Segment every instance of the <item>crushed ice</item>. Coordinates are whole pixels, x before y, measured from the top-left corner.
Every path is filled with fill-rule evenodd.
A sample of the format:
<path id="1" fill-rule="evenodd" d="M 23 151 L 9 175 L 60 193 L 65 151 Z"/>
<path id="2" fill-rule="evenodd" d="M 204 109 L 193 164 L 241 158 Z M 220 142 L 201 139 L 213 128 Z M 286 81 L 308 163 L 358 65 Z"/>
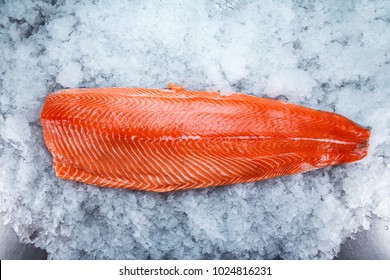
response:
<path id="1" fill-rule="evenodd" d="M 0 210 L 21 239 L 46 250 L 52 259 L 195 258 L 248 258 L 329 259 L 337 253 L 341 242 L 357 231 L 369 228 L 373 217 L 390 219 L 389 159 L 390 155 L 390 52 L 390 3 L 385 1 L 343 1 L 334 6 L 331 1 L 286 1 L 282 4 L 271 1 L 229 0 L 185 1 L 94 1 L 93 5 L 71 0 L 67 1 L 0 1 Z M 46 95 L 50 92 L 67 87 L 98 87 L 119 86 L 164 88 L 170 81 L 191 89 L 235 91 L 275 98 L 342 114 L 363 125 L 372 127 L 370 155 L 361 162 L 271 180 L 228 187 L 160 194 L 99 188 L 57 179 L 52 166 L 52 159 L 43 142 L 39 114 Z"/>

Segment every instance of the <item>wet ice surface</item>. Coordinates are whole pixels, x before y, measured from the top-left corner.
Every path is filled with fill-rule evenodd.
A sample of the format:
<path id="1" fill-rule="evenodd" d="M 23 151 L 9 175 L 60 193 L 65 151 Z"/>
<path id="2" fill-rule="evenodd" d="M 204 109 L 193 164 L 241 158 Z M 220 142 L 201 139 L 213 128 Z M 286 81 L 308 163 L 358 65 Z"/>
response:
<path id="1" fill-rule="evenodd" d="M 0 1 L 0 200 L 0 210 L 22 240 L 47 250 L 50 259 L 91 259 L 153 258 L 206 259 L 243 258 L 329 259 L 337 254 L 341 242 L 355 232 L 369 228 L 373 217 L 390 218 L 389 158 L 390 154 L 390 48 L 390 3 L 382 1 L 326 1 L 314 4 L 309 1 L 295 1 L 276 4 L 271 1 L 147 1 L 95 1 L 94 6 L 72 1 Z M 161 194 L 99 188 L 56 178 L 52 165 L 52 159 L 43 142 L 39 116 L 45 97 L 49 92 L 66 87 L 101 87 L 118 86 L 163 88 L 170 82 L 177 83 L 191 89 L 237 91 L 285 100 L 314 108 L 340 113 L 363 125 L 372 127 L 370 155 L 361 162 L 261 182 L 216 188 Z"/>

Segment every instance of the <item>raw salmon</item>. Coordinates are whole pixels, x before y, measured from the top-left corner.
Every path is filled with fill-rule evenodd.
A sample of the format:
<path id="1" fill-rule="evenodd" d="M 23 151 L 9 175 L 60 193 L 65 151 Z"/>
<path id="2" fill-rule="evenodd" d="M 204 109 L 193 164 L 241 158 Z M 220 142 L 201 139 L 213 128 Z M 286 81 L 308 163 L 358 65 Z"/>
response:
<path id="1" fill-rule="evenodd" d="M 58 177 L 105 187 L 116 187 L 159 192 L 216 186 L 255 181 L 279 176 L 303 172 L 332 165 L 353 162 L 367 156 L 370 131 L 338 114 L 315 110 L 284 102 L 237 93 L 225 96 L 217 92 L 190 91 L 171 83 L 167 89 L 119 88 L 69 89 L 49 94 L 41 113 L 41 120 L 45 142 L 54 159 L 54 167 Z"/>

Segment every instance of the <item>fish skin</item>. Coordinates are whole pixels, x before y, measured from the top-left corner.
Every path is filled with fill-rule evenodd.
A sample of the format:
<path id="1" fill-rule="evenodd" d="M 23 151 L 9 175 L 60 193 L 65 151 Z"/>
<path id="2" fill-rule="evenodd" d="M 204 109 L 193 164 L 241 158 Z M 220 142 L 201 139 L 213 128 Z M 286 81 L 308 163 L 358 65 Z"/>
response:
<path id="1" fill-rule="evenodd" d="M 218 92 L 190 91 L 170 83 L 167 89 L 117 88 L 67 89 L 49 94 L 42 109 L 41 118 L 45 143 L 52 155 L 56 174 L 60 178 L 77 181 L 99 186 L 161 192 L 216 186 L 255 181 L 302 172 L 333 165 L 358 161 L 367 155 L 370 130 L 362 127 L 343 116 L 333 113 L 316 110 L 280 101 L 236 93 L 225 97 Z"/>

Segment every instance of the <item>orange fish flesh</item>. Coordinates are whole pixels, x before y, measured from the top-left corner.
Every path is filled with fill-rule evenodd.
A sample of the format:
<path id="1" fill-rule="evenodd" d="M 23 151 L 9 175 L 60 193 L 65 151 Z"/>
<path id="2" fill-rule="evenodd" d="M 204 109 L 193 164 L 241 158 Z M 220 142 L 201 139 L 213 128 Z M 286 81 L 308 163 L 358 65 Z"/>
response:
<path id="1" fill-rule="evenodd" d="M 58 177 L 99 186 L 161 192 L 226 185 L 253 181 L 302 172 L 333 165 L 354 162 L 367 156 L 370 130 L 362 127 L 347 118 L 337 114 L 312 109 L 280 101 L 236 93 L 226 96 L 218 92 L 190 91 L 171 83 L 167 89 L 119 88 L 68 89 L 49 94 L 41 113 L 41 121 L 45 143 L 53 156 L 55 170 Z"/>

